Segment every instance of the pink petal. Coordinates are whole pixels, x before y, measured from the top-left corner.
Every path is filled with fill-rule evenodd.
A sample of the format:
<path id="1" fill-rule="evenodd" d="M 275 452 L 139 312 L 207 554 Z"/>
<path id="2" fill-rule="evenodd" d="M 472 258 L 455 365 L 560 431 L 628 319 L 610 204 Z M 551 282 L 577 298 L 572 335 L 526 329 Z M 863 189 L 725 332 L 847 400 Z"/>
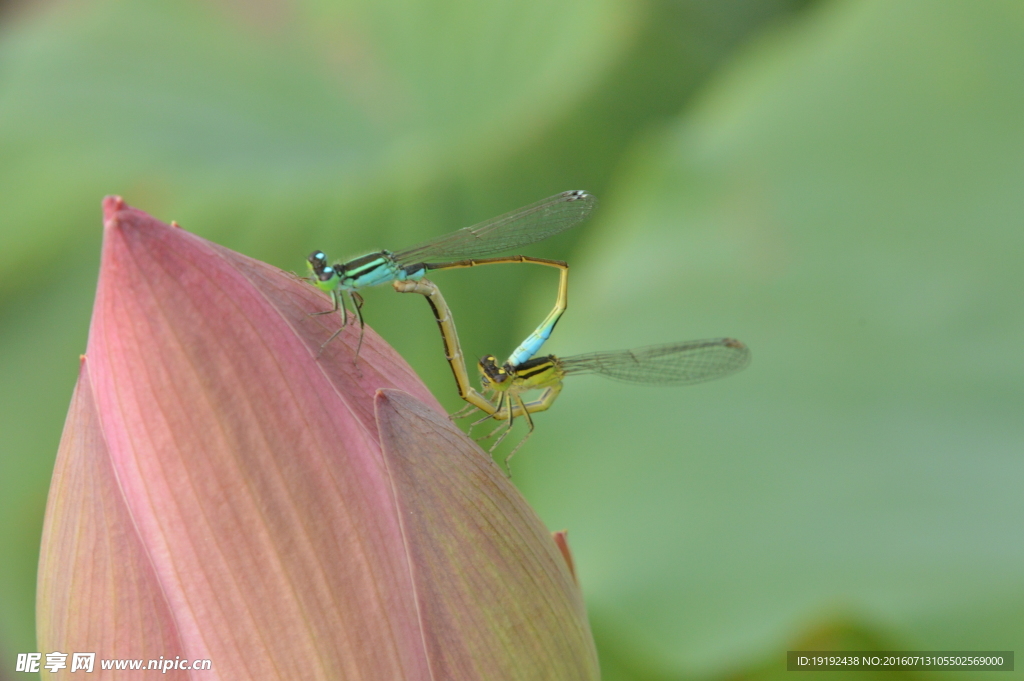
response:
<path id="1" fill-rule="evenodd" d="M 160 586 L 143 546 L 136 533 L 119 490 L 102 433 L 83 356 L 79 380 L 73 396 L 54 471 L 42 545 L 37 600 L 41 649 L 47 652 L 96 652 L 100 649 L 106 657 L 174 658 L 184 653 L 171 613 L 160 593 Z M 167 678 L 186 678 L 183 673 L 170 671 Z"/>
<path id="2" fill-rule="evenodd" d="M 378 395 L 377 408 L 384 456 L 394 485 L 414 578 L 433 679 L 600 679 L 596 654 L 580 591 L 564 558 L 541 521 L 492 460 L 448 420 L 401 392 L 387 389 Z"/>
<path id="3" fill-rule="evenodd" d="M 39 640 L 42 649 L 91 651 L 112 658 L 118 641 L 137 641 L 131 612 L 166 612 L 169 640 L 178 640 L 182 657 L 213 659 L 214 669 L 202 678 L 426 678 L 420 628 L 390 487 L 379 451 L 371 397 L 379 387 L 398 387 L 441 410 L 407 365 L 368 328 L 358 363 L 352 360 L 356 333 L 347 332 L 316 357 L 338 317 L 307 317 L 307 312 L 326 308 L 324 295 L 285 274 L 159 222 L 113 198 L 105 200 L 106 236 L 87 356 L 76 397 L 90 407 L 71 414 L 50 497 L 42 561 Z M 109 589 L 92 588 L 93 557 L 74 550 L 71 525 L 87 526 L 102 534 L 109 521 L 100 511 L 111 508 L 133 532 L 141 559 L 120 566 L 145 593 L 111 602 Z M 61 471 L 84 469 L 105 483 L 104 506 L 91 499 Z M 88 623 L 102 615 L 113 624 L 100 632 Z M 74 436 L 80 422 L 88 436 Z"/>

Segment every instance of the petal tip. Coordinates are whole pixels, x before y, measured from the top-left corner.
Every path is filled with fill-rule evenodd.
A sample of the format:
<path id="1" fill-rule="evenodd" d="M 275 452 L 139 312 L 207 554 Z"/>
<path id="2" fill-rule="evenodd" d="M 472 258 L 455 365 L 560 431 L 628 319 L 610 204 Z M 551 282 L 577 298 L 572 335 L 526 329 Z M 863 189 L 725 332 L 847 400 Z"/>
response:
<path id="1" fill-rule="evenodd" d="M 103 200 L 102 205 L 105 225 L 113 221 L 117 213 L 125 209 L 126 205 L 122 197 L 115 195 L 108 195 Z"/>
<path id="2" fill-rule="evenodd" d="M 558 549 L 565 561 L 572 577 L 578 587 L 579 581 L 576 572 L 573 557 L 568 542 L 568 530 L 552 531 L 552 537 Z"/>

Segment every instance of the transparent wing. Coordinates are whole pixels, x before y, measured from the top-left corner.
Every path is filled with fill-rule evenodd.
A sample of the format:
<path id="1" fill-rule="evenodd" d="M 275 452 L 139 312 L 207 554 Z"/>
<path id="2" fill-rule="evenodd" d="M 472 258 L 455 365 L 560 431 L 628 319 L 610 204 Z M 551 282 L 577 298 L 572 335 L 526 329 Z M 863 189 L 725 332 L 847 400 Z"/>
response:
<path id="1" fill-rule="evenodd" d="M 585 219 L 596 205 L 596 199 L 584 190 L 571 190 L 505 214 L 395 253 L 394 258 L 401 265 L 438 261 L 452 261 L 486 257 L 542 240 L 568 229 Z"/>
<path id="2" fill-rule="evenodd" d="M 559 359 L 559 364 L 566 374 L 595 373 L 620 381 L 668 385 L 686 385 L 716 379 L 742 369 L 750 360 L 750 350 L 740 341 L 729 338 L 719 338 L 645 347 L 632 350 L 594 353 Z"/>

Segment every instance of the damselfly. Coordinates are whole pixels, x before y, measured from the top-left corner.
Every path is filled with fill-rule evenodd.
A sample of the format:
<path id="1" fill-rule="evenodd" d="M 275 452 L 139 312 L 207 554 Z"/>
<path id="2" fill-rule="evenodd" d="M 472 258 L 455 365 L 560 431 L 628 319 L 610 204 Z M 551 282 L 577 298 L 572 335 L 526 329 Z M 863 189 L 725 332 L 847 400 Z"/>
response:
<path id="1" fill-rule="evenodd" d="M 744 368 L 750 360 L 750 350 L 740 341 L 730 338 L 722 338 L 680 342 L 621 351 L 601 352 L 561 358 L 551 355 L 535 358 L 516 364 L 507 361 L 501 366 L 493 355 L 484 356 L 478 364 L 483 394 L 470 386 L 463 355 L 451 313 L 436 286 L 426 279 L 415 282 L 395 282 L 394 287 L 401 292 L 415 292 L 427 297 L 441 331 L 447 359 L 453 372 L 460 395 L 469 405 L 462 415 L 467 415 L 475 409 L 485 412 L 485 417 L 472 425 L 491 419 L 505 422 L 484 438 L 490 438 L 502 431 L 491 447 L 492 452 L 511 430 L 515 417 L 524 416 L 528 425 L 528 432 L 506 458 L 506 465 L 534 430 L 532 414 L 549 409 L 561 392 L 564 379 L 569 375 L 592 373 L 621 381 L 654 385 L 688 385 L 720 378 Z M 532 390 L 544 391 L 535 400 L 524 401 L 523 394 Z"/>
<path id="2" fill-rule="evenodd" d="M 317 314 L 329 314 L 344 309 L 342 327 L 323 344 L 329 343 L 347 324 L 348 310 L 346 299 L 350 299 L 361 329 L 364 323 L 361 311 L 363 300 L 356 290 L 389 282 L 422 280 L 427 271 L 507 263 L 532 263 L 556 267 L 562 270 L 558 299 L 555 308 L 538 330 L 538 335 L 527 339 L 511 358 L 521 362 L 534 354 L 547 337 L 565 308 L 567 300 L 567 267 L 564 262 L 534 258 L 519 255 L 490 258 L 484 257 L 537 242 L 566 230 L 584 220 L 596 205 L 595 197 L 583 190 L 574 190 L 561 193 L 530 205 L 401 251 L 379 251 L 342 263 L 328 264 L 327 256 L 321 251 L 315 251 L 307 258 L 312 280 L 318 287 L 331 295 L 334 308 Z"/>

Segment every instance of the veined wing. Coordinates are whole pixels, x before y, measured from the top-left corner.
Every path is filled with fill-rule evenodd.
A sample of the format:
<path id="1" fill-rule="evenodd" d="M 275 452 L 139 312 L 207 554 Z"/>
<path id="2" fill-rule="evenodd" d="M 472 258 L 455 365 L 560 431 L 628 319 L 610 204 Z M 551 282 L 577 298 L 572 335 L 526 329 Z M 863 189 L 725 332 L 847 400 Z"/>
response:
<path id="1" fill-rule="evenodd" d="M 750 360 L 750 350 L 740 341 L 729 338 L 720 338 L 651 346 L 630 350 L 594 353 L 558 359 L 559 364 L 566 374 L 581 373 L 596 373 L 620 381 L 668 385 L 686 385 L 716 379 L 742 369 Z"/>
<path id="2" fill-rule="evenodd" d="M 540 241 L 572 227 L 585 219 L 596 205 L 596 199 L 584 190 L 571 190 L 554 196 L 505 214 L 459 230 L 394 254 L 395 259 L 401 266 L 424 262 L 453 261 L 486 257 Z"/>

